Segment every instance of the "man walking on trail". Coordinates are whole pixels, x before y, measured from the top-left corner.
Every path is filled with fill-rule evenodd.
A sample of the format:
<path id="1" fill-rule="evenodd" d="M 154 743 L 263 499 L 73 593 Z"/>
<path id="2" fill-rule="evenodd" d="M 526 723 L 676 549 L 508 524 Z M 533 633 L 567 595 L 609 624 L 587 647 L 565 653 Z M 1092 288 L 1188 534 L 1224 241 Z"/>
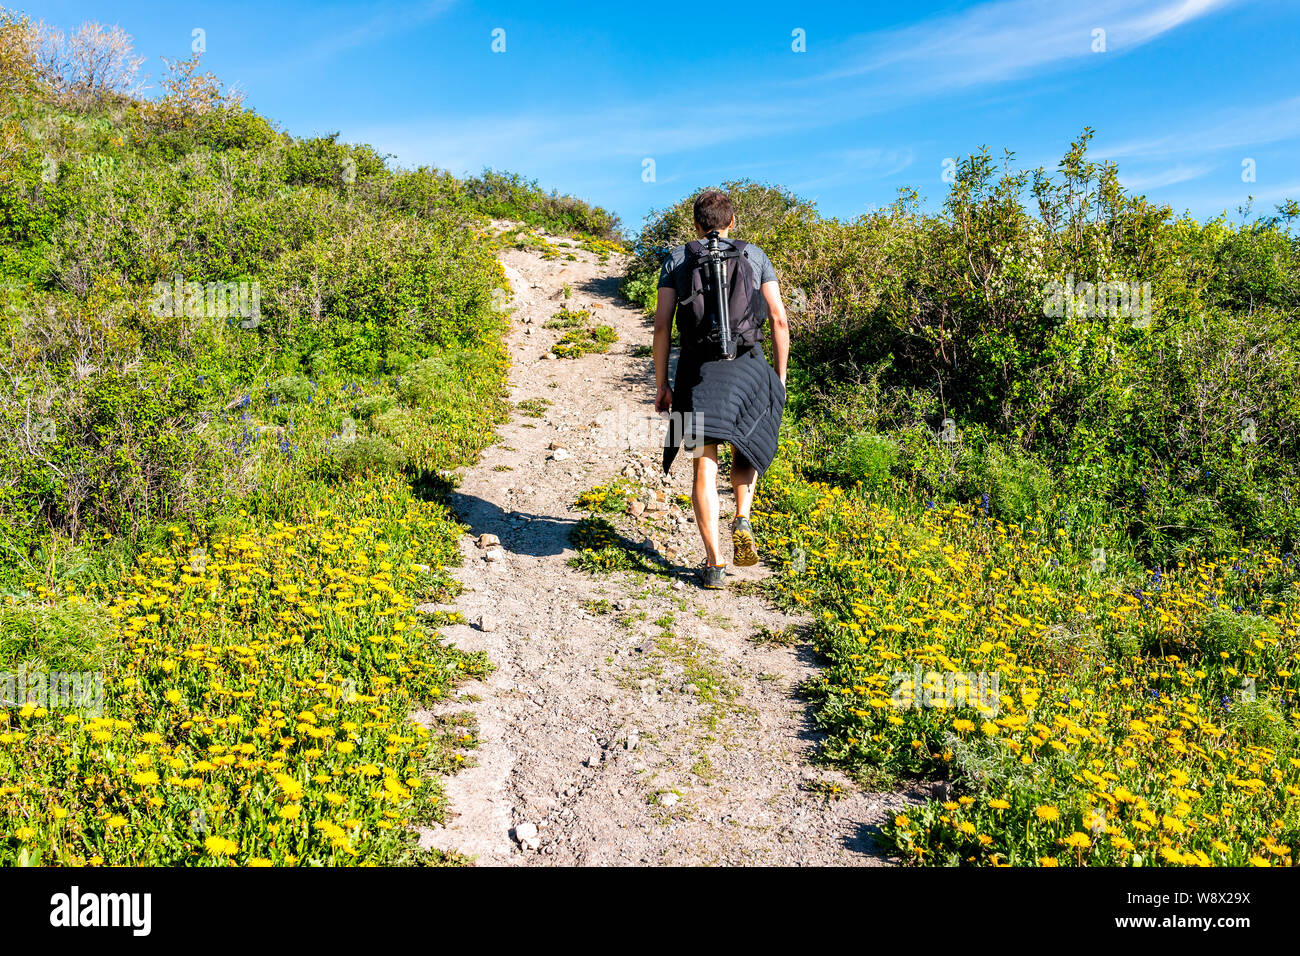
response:
<path id="1" fill-rule="evenodd" d="M 686 448 L 694 458 L 693 509 L 707 556 L 700 579 L 704 588 L 724 588 L 726 567 L 719 542 L 719 504 L 716 484 L 718 445 L 727 442 L 732 448 L 731 478 L 737 510 L 732 526 L 733 558 L 737 566 L 754 565 L 758 559 L 749 517 L 756 481 L 775 457 L 781 417 L 786 395 L 785 383 L 789 346 L 788 324 L 773 265 L 759 246 L 728 238 L 735 221 L 733 205 L 725 193 L 711 189 L 698 195 L 692 208 L 697 240 L 671 249 L 659 278 L 653 338 L 657 413 L 671 412 L 663 465 L 666 474 L 679 448 Z M 679 355 L 673 386 L 668 383 L 673 317 L 678 327 Z M 775 368 L 769 365 L 762 348 L 764 321 L 770 325 Z"/>

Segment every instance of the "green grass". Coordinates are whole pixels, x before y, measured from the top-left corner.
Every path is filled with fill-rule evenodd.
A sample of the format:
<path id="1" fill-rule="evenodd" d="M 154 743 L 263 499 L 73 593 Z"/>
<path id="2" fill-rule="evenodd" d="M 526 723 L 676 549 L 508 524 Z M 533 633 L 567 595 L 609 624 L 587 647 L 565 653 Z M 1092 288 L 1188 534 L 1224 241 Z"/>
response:
<path id="1" fill-rule="evenodd" d="M 654 560 L 620 536 L 612 524 L 605 518 L 589 515 L 579 520 L 570 531 L 570 541 L 577 552 L 568 562 L 571 567 L 593 574 L 606 574 L 614 572 L 632 572 L 661 575 L 668 573 L 664 563 Z"/>
<path id="2" fill-rule="evenodd" d="M 617 341 L 617 335 L 613 328 L 607 325 L 600 325 L 590 328 L 576 328 L 569 331 L 552 347 L 552 353 L 561 358 L 577 358 L 590 353 L 606 353 L 613 342 Z"/>
<path id="3" fill-rule="evenodd" d="M 591 317 L 590 310 L 569 311 L 565 306 L 543 325 L 545 329 L 572 329 L 586 326 Z"/>
<path id="4" fill-rule="evenodd" d="M 516 403 L 516 409 L 526 416 L 534 418 L 541 418 L 545 417 L 547 408 L 550 406 L 551 402 L 544 398 L 531 398 Z"/>
<path id="5" fill-rule="evenodd" d="M 106 639 L 110 620 L 101 605 L 87 599 L 55 603 L 42 599 L 43 593 L 38 585 L 37 593 L 25 598 L 0 598 L 0 665 L 11 671 L 103 671 L 112 661 L 119 650 Z"/>

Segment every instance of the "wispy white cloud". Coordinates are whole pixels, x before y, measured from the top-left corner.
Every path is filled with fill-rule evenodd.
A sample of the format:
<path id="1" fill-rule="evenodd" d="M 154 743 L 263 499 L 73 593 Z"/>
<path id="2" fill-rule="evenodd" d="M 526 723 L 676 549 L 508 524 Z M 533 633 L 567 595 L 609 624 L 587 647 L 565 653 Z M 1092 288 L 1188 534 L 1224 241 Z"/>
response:
<path id="1" fill-rule="evenodd" d="M 1257 184 L 1241 184 L 1240 188 L 1232 191 L 1212 190 L 1190 195 L 1182 195 L 1174 205 L 1178 208 L 1185 208 L 1198 216 L 1209 216 L 1227 212 L 1233 220 L 1239 208 L 1251 204 L 1251 215 L 1244 217 L 1248 220 L 1272 213 L 1275 206 L 1285 200 L 1300 199 L 1300 179 L 1279 185 L 1259 188 Z"/>
<path id="2" fill-rule="evenodd" d="M 1111 145 L 1099 144 L 1093 151 L 1094 156 L 1103 159 L 1158 157 L 1235 150 L 1300 138 L 1300 97 L 1293 97 L 1273 103 L 1219 114 L 1208 119 L 1200 115 L 1186 119 L 1183 129 L 1151 137 Z"/>
<path id="3" fill-rule="evenodd" d="M 398 32 L 417 28 L 441 16 L 455 5 L 455 0 L 423 0 L 413 4 L 377 4 L 370 18 L 340 30 L 332 30 L 324 37 L 305 51 L 304 59 L 315 61 L 326 61 L 345 51 L 370 44 Z"/>
<path id="4" fill-rule="evenodd" d="M 522 154 L 543 162 L 564 160 L 575 163 L 623 160 L 639 167 L 643 158 L 669 157 L 695 150 L 774 135 L 815 129 L 825 123 L 811 99 L 774 104 L 749 104 L 731 101 L 712 108 L 666 109 L 657 101 L 587 110 L 540 114 L 535 111 L 454 119 L 435 118 L 349 130 L 349 138 L 360 138 L 409 162 L 432 162 L 454 171 L 476 170 L 491 156 Z"/>
<path id="5" fill-rule="evenodd" d="M 866 148 L 838 151 L 824 156 L 819 163 L 823 170 L 820 175 L 791 184 L 790 188 L 798 193 L 835 186 L 892 176 L 911 166 L 914 160 L 914 151 L 910 148 Z"/>
<path id="6" fill-rule="evenodd" d="M 1119 178 L 1128 191 L 1139 192 L 1146 190 L 1155 189 L 1199 179 L 1215 168 L 1213 163 L 1186 165 L 1179 163 L 1172 167 L 1147 173 L 1128 174 L 1121 172 Z"/>
<path id="7" fill-rule="evenodd" d="M 929 93 L 1016 78 L 1054 66 L 1128 51 L 1147 43 L 1172 30 L 1233 3 L 1238 0 L 1106 0 L 1085 4 L 1055 0 L 1004 0 L 894 30 L 869 34 L 845 43 L 844 53 L 851 62 L 812 78 L 813 83 L 878 75 L 904 94 Z M 1104 41 L 1104 52 L 1094 49 Z"/>
<path id="8" fill-rule="evenodd" d="M 639 171 L 642 158 L 657 158 L 661 182 L 671 175 L 669 159 L 708 149 L 736 152 L 779 136 L 823 136 L 834 127 L 962 88 L 987 86 L 1134 49 L 1239 0 L 1102 0 L 1087 4 L 1054 0 L 996 0 L 950 15 L 931 19 L 903 28 L 866 34 L 832 47 L 826 55 L 839 65 L 826 73 L 796 81 L 771 82 L 717 108 L 697 99 L 673 99 L 669 109 L 661 99 L 613 102 L 543 111 L 533 108 L 500 109 L 467 118 L 428 118 L 345 131 L 399 157 L 405 164 L 429 162 L 457 172 L 513 163 L 535 170 L 550 165 L 593 169 L 604 163 Z M 839 166 L 796 186 L 811 189 L 902 171 L 913 159 L 899 147 L 891 155 L 865 148 L 831 158 Z M 1105 30 L 1106 53 L 1093 53 L 1093 29 Z M 665 75 L 659 81 L 669 90 L 674 80 Z"/>
<path id="9" fill-rule="evenodd" d="M 296 30 L 284 29 L 285 37 L 301 36 L 312 38 L 301 48 L 287 47 L 284 57 L 266 62 L 261 68 L 250 71 L 249 77 L 283 77 L 286 72 L 294 72 L 327 63 L 348 51 L 377 43 L 400 32 L 415 30 L 440 17 L 456 5 L 456 0 L 420 0 L 414 3 L 379 3 L 370 8 L 370 16 L 358 20 L 351 9 L 323 5 L 314 10 L 311 23 L 299 24 Z"/>

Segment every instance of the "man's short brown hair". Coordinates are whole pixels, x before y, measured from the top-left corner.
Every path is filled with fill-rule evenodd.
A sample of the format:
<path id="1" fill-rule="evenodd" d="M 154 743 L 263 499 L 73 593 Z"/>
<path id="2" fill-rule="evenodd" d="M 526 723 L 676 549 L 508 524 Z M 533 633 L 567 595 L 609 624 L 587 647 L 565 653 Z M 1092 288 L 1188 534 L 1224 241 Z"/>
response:
<path id="1" fill-rule="evenodd" d="M 716 190 L 707 190 L 699 195 L 694 201 L 693 214 L 695 223 L 707 232 L 728 228 L 734 217 L 734 208 L 726 193 Z"/>

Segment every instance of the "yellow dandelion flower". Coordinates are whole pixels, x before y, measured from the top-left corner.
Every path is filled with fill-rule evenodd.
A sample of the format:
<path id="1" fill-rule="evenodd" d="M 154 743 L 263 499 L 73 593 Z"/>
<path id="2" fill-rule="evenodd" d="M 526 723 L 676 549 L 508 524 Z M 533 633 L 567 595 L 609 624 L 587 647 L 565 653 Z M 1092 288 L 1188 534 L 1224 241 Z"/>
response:
<path id="1" fill-rule="evenodd" d="M 205 848 L 210 855 L 221 857 L 228 857 L 238 852 L 239 848 L 238 844 L 234 841 L 218 836 L 214 835 L 206 838 L 204 842 Z"/>
<path id="2" fill-rule="evenodd" d="M 302 798 L 304 794 L 304 787 L 297 779 L 291 776 L 279 773 L 275 773 L 274 778 L 284 792 L 286 798 L 290 800 L 298 800 Z"/>

